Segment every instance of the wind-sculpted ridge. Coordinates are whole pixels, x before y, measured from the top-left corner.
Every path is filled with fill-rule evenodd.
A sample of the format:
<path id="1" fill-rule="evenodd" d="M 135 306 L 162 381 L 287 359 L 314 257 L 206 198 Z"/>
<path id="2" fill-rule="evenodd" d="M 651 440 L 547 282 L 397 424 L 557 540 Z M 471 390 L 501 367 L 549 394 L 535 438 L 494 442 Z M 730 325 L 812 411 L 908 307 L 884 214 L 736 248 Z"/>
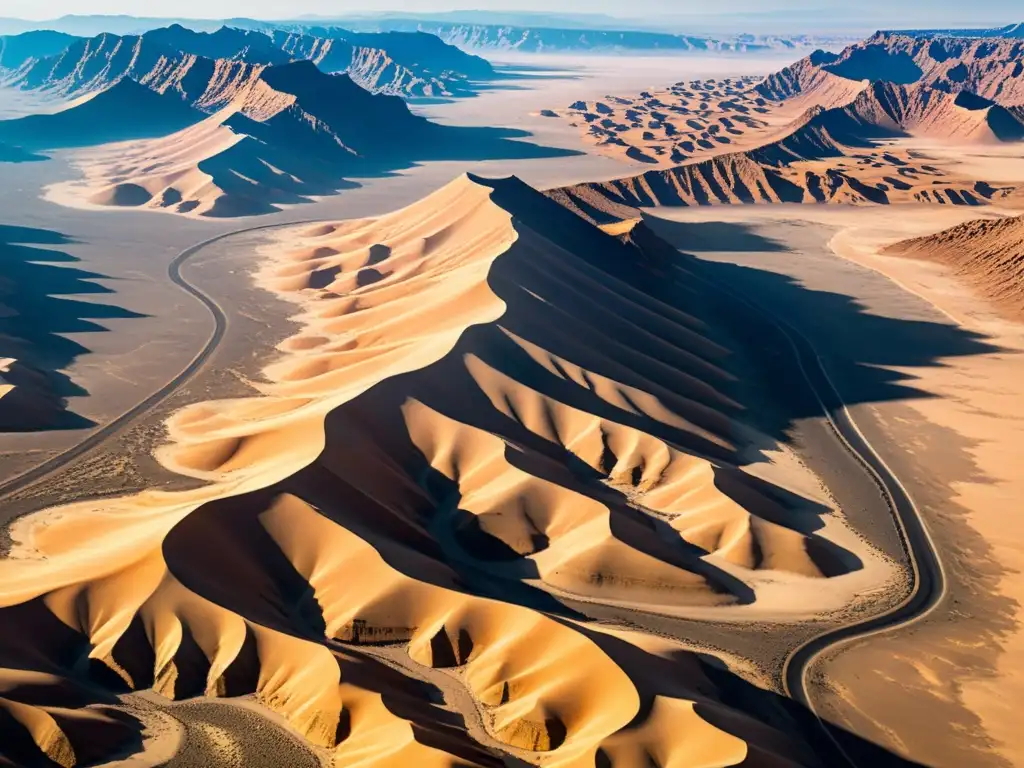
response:
<path id="1" fill-rule="evenodd" d="M 194 404 L 173 415 L 158 460 L 170 470 L 203 482 L 191 490 L 88 501 L 23 518 L 11 530 L 17 544 L 0 569 L 0 694 L 5 729 L 18 736 L 0 748 L 8 762 L 46 757 L 72 766 L 135 745 L 147 712 L 124 715 L 114 694 L 151 688 L 172 699 L 253 695 L 340 766 L 468 765 L 641 766 L 653 756 L 661 765 L 815 765 L 817 760 L 787 734 L 785 722 L 767 726 L 726 704 L 700 657 L 679 645 L 592 625 L 555 597 L 682 611 L 753 607 L 778 583 L 806 596 L 805 610 L 855 573 L 872 553 L 836 543 L 842 522 L 818 520 L 818 501 L 800 497 L 748 471 L 756 436 L 733 397 L 730 353 L 700 319 L 662 301 L 674 270 L 665 252 L 640 251 L 644 233 L 620 239 L 593 227 L 515 179 L 492 182 L 466 176 L 406 209 L 377 219 L 293 228 L 270 248 L 260 281 L 298 304 L 302 329 L 284 342 L 253 397 Z"/>

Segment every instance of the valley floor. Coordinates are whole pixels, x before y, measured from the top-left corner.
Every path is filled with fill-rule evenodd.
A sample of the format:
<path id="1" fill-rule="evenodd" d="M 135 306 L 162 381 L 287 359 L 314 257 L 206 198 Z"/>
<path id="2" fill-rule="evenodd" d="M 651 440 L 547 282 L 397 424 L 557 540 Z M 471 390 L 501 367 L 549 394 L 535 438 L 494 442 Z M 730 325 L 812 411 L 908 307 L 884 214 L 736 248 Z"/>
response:
<path id="1" fill-rule="evenodd" d="M 947 573 L 948 591 L 936 610 L 920 623 L 834 649 L 813 671 L 816 701 L 830 720 L 922 763 L 940 766 L 1014 764 L 1023 749 L 1013 702 L 1024 692 L 1020 605 L 1024 595 L 1019 580 L 1024 529 L 1017 519 L 1024 487 L 1019 468 L 1024 462 L 1024 410 L 1019 383 L 1024 379 L 1024 326 L 1005 320 L 936 265 L 876 255 L 886 243 L 941 229 L 978 215 L 978 211 L 927 207 L 817 208 L 782 206 L 649 211 L 656 231 L 708 263 L 708 272 L 770 310 L 810 337 L 858 423 L 915 498 L 936 540 Z M 871 540 L 876 540 L 887 521 L 862 519 L 858 529 Z"/>
<path id="2" fill-rule="evenodd" d="M 644 217 L 661 237 L 700 260 L 699 275 L 753 300 L 808 336 L 862 431 L 908 488 L 938 542 L 948 577 L 948 590 L 937 610 L 920 623 L 834 649 L 812 669 L 812 698 L 827 720 L 883 747 L 887 761 L 911 754 L 917 762 L 939 766 L 1007 766 L 1024 752 L 1013 703 L 1024 696 L 1024 634 L 1021 630 L 1019 572 L 1024 569 L 1024 528 L 1014 516 L 1024 495 L 1024 401 L 1024 327 L 1002 319 L 934 265 L 876 255 L 889 242 L 1006 211 L 949 206 L 831 207 L 779 205 L 647 210 Z M 537 188 L 620 177 L 645 167 L 588 152 L 568 158 L 425 164 L 386 178 L 360 179 L 358 188 L 254 220 L 201 221 L 148 212 L 79 210 L 60 207 L 37 195 L 61 175 L 63 160 L 5 166 L 0 202 L 6 224 L 30 227 L 39 246 L 101 290 L 82 289 L 65 320 L 48 330 L 82 347 L 62 368 L 71 382 L 67 408 L 85 421 L 75 427 L 0 436 L 0 483 L 76 444 L 181 372 L 212 334 L 210 312 L 167 278 L 167 267 L 180 252 L 206 239 L 266 225 L 377 216 L 413 203 L 467 170 L 486 176 L 516 175 Z M 838 525 L 828 532 L 869 566 L 845 579 L 846 588 L 796 608 L 783 597 L 724 614 L 714 608 L 667 612 L 634 610 L 626 600 L 585 601 L 559 595 L 560 604 L 615 639 L 637 635 L 660 655 L 706 652 L 725 660 L 734 696 L 752 701 L 767 694 L 766 712 L 776 712 L 781 662 L 796 643 L 846 618 L 839 609 L 873 610 L 897 601 L 906 585 L 906 561 L 888 511 L 826 429 L 816 404 L 795 396 L 793 367 L 765 358 L 774 372 L 778 413 L 766 405 L 759 430 L 786 445 L 765 476 L 824 505 L 835 504 L 856 535 Z M 170 413 L 189 405 L 247 393 L 279 342 L 294 331 L 293 306 L 251 284 L 258 254 L 278 232 L 244 231 L 201 250 L 182 273 L 212 297 L 230 319 L 222 342 L 200 374 L 122 435 L 70 467 L 67 475 L 6 500 L 0 522 L 58 503 L 73 502 L 86 484 L 106 495 L 196 487 L 148 458 Z M 546 61 L 558 70 L 534 73 L 471 99 L 417 108 L 433 120 L 527 129 L 538 144 L 586 151 L 576 128 L 538 114 L 540 109 L 700 76 L 732 76 L 770 70 L 778 61 L 654 58 L 629 61 L 597 58 Z M 270 753 L 297 765 L 328 758 L 299 744 L 282 720 L 256 729 L 251 708 L 208 703 L 174 705 L 146 700 L 128 707 L 151 726 L 146 751 L 117 765 L 199 766 L 226 743 L 239 766 Z M 985 179 L 1024 180 L 1018 155 L 949 152 L 946 161 Z M 417 668 L 410 676 L 448 691 L 440 707 L 446 722 L 480 717 L 461 683 Z M 733 335 L 756 364 L 759 331 L 734 318 Z M 359 664 L 395 668 L 387 646 L 368 652 Z M 9 233 L 10 246 L 21 248 L 25 234 Z M 771 596 L 771 578 L 758 586 Z"/>

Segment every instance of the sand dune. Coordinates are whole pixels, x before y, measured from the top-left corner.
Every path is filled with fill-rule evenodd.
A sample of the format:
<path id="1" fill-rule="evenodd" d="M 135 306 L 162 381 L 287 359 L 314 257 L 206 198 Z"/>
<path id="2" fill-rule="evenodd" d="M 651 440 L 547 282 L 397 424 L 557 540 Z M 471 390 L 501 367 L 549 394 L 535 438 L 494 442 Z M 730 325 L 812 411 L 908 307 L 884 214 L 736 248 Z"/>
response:
<path id="1" fill-rule="evenodd" d="M 886 82 L 876 82 L 866 87 L 852 102 L 840 109 L 861 127 L 861 134 L 865 136 L 882 136 L 907 135 L 948 140 L 960 143 L 989 143 L 1021 140 L 1024 136 L 1024 124 L 1018 111 L 1005 108 L 993 102 L 966 92 L 951 93 L 920 85 L 905 86 Z"/>
<path id="2" fill-rule="evenodd" d="M 936 234 L 904 241 L 888 246 L 883 252 L 887 254 L 928 260 L 948 265 L 958 274 L 974 285 L 981 294 L 992 301 L 1015 320 L 1024 316 L 1024 217 L 971 221 Z"/>
<path id="3" fill-rule="evenodd" d="M 763 98 L 778 102 L 782 101 L 795 102 L 802 107 L 819 106 L 829 109 L 848 105 L 866 86 L 867 82 L 842 77 L 828 70 L 827 66 L 836 60 L 835 55 L 822 51 L 816 51 L 792 65 L 769 76 L 756 86 L 755 91 Z"/>
<path id="4" fill-rule="evenodd" d="M 193 490 L 89 501 L 40 513 L 15 524 L 13 556 L 0 562 L 0 706 L 17 725 L 18 747 L 0 746 L 9 762 L 33 749 L 66 766 L 130 741 L 139 729 L 104 693 L 150 688 L 172 697 L 254 695 L 342 766 L 498 766 L 500 756 L 548 766 L 641 765 L 703 766 L 816 764 L 782 722 L 769 726 L 725 705 L 696 654 L 594 629 L 559 613 L 549 594 L 679 609 L 761 605 L 770 612 L 801 613 L 844 592 L 840 584 L 877 563 L 851 536 L 838 546 L 839 519 L 809 533 L 808 509 L 820 504 L 754 476 L 744 456 L 755 436 L 732 397 L 729 355 L 701 320 L 658 300 L 675 273 L 657 250 L 638 251 L 647 234 L 632 227 L 606 235 L 518 181 L 464 177 L 403 211 L 374 219 L 294 229 L 272 247 L 260 281 L 297 304 L 303 329 L 285 342 L 254 397 L 192 405 L 174 415 L 158 458 L 166 468 L 206 482 Z M 90 702 L 94 729 L 76 727 L 66 709 Z M 440 690 L 460 719 L 434 704 Z"/>
<path id="5" fill-rule="evenodd" d="M 345 75 L 325 75 L 313 63 L 304 61 L 280 66 L 224 70 L 225 77 L 213 77 L 197 102 L 211 107 L 230 99 L 225 106 L 200 123 L 163 138 L 99 148 L 79 154 L 74 161 L 83 171 L 84 179 L 56 184 L 47 190 L 48 199 L 68 205 L 138 207 L 180 214 L 222 217 L 259 215 L 354 186 L 347 177 L 371 176 L 401 168 L 421 160 L 560 156 L 567 152 L 511 140 L 508 130 L 438 125 L 412 113 L 401 98 L 367 92 Z"/>
<path id="6" fill-rule="evenodd" d="M 412 114 L 400 99 L 368 93 L 344 75 L 330 76 L 306 62 L 246 71 L 243 78 L 214 78 L 217 89 L 208 88 L 200 100 L 212 106 L 230 98 L 227 105 L 197 125 L 153 141 L 101 149 L 80 156 L 86 182 L 63 185 L 68 197 L 102 205 L 149 207 L 199 215 L 226 216 L 266 213 L 280 203 L 298 203 L 304 195 L 328 194 L 346 186 L 342 174 L 371 170 L 371 163 L 397 145 L 407 152 L 423 142 L 432 125 Z"/>
<path id="7" fill-rule="evenodd" d="M 1020 197 L 1018 185 L 973 178 L 931 157 L 926 151 L 888 146 L 882 140 L 908 136 L 903 127 L 913 126 L 927 136 L 938 119 L 944 139 L 956 134 L 961 140 L 994 138 L 992 105 L 973 110 L 963 106 L 964 95 L 937 97 L 931 108 L 917 109 L 921 102 L 900 102 L 897 97 L 907 91 L 885 84 L 871 85 L 848 106 L 826 109 L 818 105 L 810 108 L 768 142 L 747 151 L 730 153 L 606 182 L 578 184 L 548 191 L 550 197 L 597 224 L 637 218 L 642 207 L 772 203 L 842 203 L 869 204 L 918 203 L 964 205 L 981 205 Z M 949 117 L 967 115 L 956 125 Z"/>
<path id="8" fill-rule="evenodd" d="M 664 90 L 646 91 L 630 96 L 615 95 L 596 102 L 575 102 L 566 109 L 547 110 L 547 116 L 565 119 L 582 131 L 584 138 L 602 153 L 623 160 L 662 166 L 676 165 L 696 157 L 715 155 L 760 144 L 773 128 L 771 105 L 751 89 L 757 78 L 728 78 L 723 80 L 702 80 L 678 83 Z"/>

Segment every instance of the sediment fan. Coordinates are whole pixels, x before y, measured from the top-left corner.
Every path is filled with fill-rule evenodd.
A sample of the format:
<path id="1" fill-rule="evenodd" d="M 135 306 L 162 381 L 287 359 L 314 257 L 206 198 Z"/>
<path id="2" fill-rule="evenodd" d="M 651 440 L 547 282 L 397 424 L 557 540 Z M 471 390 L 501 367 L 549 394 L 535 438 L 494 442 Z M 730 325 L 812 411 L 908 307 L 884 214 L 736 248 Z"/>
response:
<path id="1" fill-rule="evenodd" d="M 640 223 L 602 232 L 519 181 L 464 177 L 409 208 L 380 218 L 293 229 L 276 245 L 260 278 L 271 289 L 303 299 L 302 330 L 284 343 L 257 396 L 188 406 L 172 418 L 158 459 L 169 470 L 207 482 L 194 489 L 85 502 L 16 522 L 12 535 L 35 555 L 0 560 L 0 723 L 0 753 L 13 763 L 43 755 L 65 766 L 99 760 L 137 739 L 145 714 L 125 715 L 113 693 L 152 688 L 170 697 L 254 695 L 343 766 L 498 766 L 501 755 L 551 766 L 690 764 L 814 765 L 817 760 L 788 733 L 785 717 L 769 727 L 729 704 L 696 653 L 595 625 L 551 599 L 566 594 L 597 603 L 709 606 L 751 603 L 766 585 L 782 583 L 813 602 L 823 581 L 859 568 L 862 561 L 810 526 L 808 501 L 743 471 L 743 454 L 758 440 L 734 397 L 728 351 L 696 312 L 700 292 L 687 290 L 688 275 Z M 428 703 L 436 685 L 463 719 Z"/>

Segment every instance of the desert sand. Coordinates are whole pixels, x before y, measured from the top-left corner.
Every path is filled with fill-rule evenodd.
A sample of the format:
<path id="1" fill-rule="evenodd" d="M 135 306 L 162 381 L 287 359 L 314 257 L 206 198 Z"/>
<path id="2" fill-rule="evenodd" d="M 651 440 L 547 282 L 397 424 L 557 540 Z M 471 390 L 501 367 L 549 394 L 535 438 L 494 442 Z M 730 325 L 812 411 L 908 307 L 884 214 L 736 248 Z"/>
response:
<path id="1" fill-rule="evenodd" d="M 883 566 L 835 520 L 814 534 L 801 533 L 794 498 L 744 469 L 743 445 L 754 438 L 728 394 L 727 352 L 705 335 L 700 321 L 657 300 L 659 264 L 517 182 L 464 177 L 407 209 L 375 219 L 319 225 L 289 232 L 274 247 L 261 277 L 268 287 L 298 302 L 304 329 L 284 342 L 255 397 L 191 405 L 171 418 L 159 461 L 175 473 L 205 481 L 193 490 L 88 501 L 22 518 L 11 531 L 18 544 L 0 565 L 4 626 L 51 626 L 46 648 L 26 645 L 24 632 L 2 636 L 4 672 L 6 711 L 28 734 L 15 748 L 68 759 L 130 743 L 140 729 L 110 700 L 92 699 L 98 708 L 66 710 L 71 697 L 91 699 L 62 664 L 70 647 L 80 647 L 91 678 L 110 690 L 152 688 L 169 697 L 252 694 L 339 765 L 494 764 L 494 750 L 530 763 L 589 766 L 599 752 L 621 765 L 638 765 L 652 753 L 664 765 L 730 765 L 749 757 L 777 765 L 814 763 L 797 742 L 718 702 L 696 659 L 676 655 L 668 678 L 654 655 L 533 608 L 547 589 L 585 599 L 706 607 L 775 600 L 777 610 L 803 611 L 847 570 L 835 538 L 852 547 L 875 578 Z M 423 677 L 445 687 L 447 703 L 460 702 L 466 726 L 453 728 L 421 699 Z M 20 700 L 15 682 L 28 674 L 38 684 L 32 703 Z"/>
<path id="2" fill-rule="evenodd" d="M 564 119 L 601 153 L 622 160 L 662 167 L 678 165 L 697 157 L 707 157 L 765 143 L 765 136 L 773 126 L 784 124 L 786 117 L 778 117 L 779 108 L 751 90 L 761 78 L 744 77 L 698 80 L 678 83 L 664 90 L 645 90 L 634 96 L 610 95 L 598 101 L 576 101 L 564 108 L 544 110 L 545 117 Z M 790 117 L 799 113 L 790 109 Z"/>
<path id="3" fill-rule="evenodd" d="M 953 588 L 957 630 L 951 634 L 936 620 L 913 638 L 900 634 L 880 643 L 863 645 L 837 657 L 828 668 L 841 692 L 852 668 L 878 663 L 878 676 L 895 676 L 905 681 L 899 696 L 890 702 L 893 710 L 909 699 L 956 702 L 968 711 L 991 740 L 992 755 L 975 750 L 977 764 L 1017 763 L 1024 748 L 1013 703 L 1024 694 L 1023 638 L 1020 607 L 1024 598 L 1019 576 L 1024 567 L 1024 532 L 1017 518 L 1024 487 L 1019 468 L 1024 460 L 1024 410 L 1019 383 L 1024 379 L 1024 325 L 1020 325 L 1020 275 L 1013 272 L 1022 250 L 1007 243 L 1019 235 L 1020 219 L 1009 217 L 964 223 L 939 233 L 891 245 L 869 230 L 837 236 L 832 245 L 838 255 L 877 270 L 928 301 L 963 328 L 981 334 L 998 352 L 984 356 L 944 361 L 943 366 L 908 371 L 926 396 L 912 400 L 908 405 L 930 423 L 956 434 L 964 443 L 976 472 L 951 486 L 951 504 L 983 544 L 970 543 L 973 537 L 956 533 L 947 548 L 959 578 Z M 949 760 L 915 729 L 893 734 L 905 740 L 905 748 L 937 761 Z M 844 701 L 831 703 L 841 720 L 856 722 L 854 711 L 878 684 L 877 677 Z M 937 244 L 926 256 L 918 249 L 923 239 Z M 959 670 L 974 669 L 964 680 Z M 919 265 L 919 257 L 937 264 Z M 923 646 L 929 661 L 921 664 Z M 1005 246 L 1015 255 L 1005 259 Z M 946 250 L 951 240 L 960 247 Z M 965 660 L 965 643 L 971 648 Z M 978 552 L 987 552 L 979 563 Z"/>
<path id="4" fill-rule="evenodd" d="M 659 209 L 650 213 L 692 226 L 691 246 L 708 260 L 745 267 L 750 290 L 812 338 L 847 344 L 845 355 L 827 352 L 831 372 L 849 390 L 858 421 L 899 471 L 922 507 L 946 564 L 949 594 L 927 621 L 835 649 L 812 674 L 822 681 L 814 694 L 827 718 L 922 764 L 998 766 L 1018 763 L 1022 745 L 1012 702 L 1018 699 L 1024 683 L 1021 661 L 1020 574 L 1024 537 L 1015 515 L 1024 489 L 1017 467 L 1024 461 L 1020 381 L 1024 373 L 1024 328 L 988 296 L 987 285 L 959 275 L 956 262 L 895 256 L 891 244 L 945 236 L 936 232 L 998 231 L 1015 225 L 1014 210 L 914 206 L 885 208 L 765 206 L 683 210 Z M 874 360 L 883 374 L 858 379 L 855 371 Z M 845 312 L 828 297 L 849 297 L 856 313 Z M 775 275 L 783 275 L 802 289 L 788 291 Z M 944 733 L 935 732 L 935 719 L 951 724 Z M 701 230 L 719 234 L 702 240 Z M 971 222 L 981 214 L 986 224 Z"/>
<path id="5" fill-rule="evenodd" d="M 244 397 L 193 402 L 170 417 L 156 461 L 180 482 L 46 509 L 15 523 L 11 554 L 0 566 L 0 726 L 15 736 L 0 747 L 0 760 L 78 765 L 120 752 L 173 756 L 185 767 L 213 748 L 243 766 L 262 750 L 244 735 L 269 710 L 277 761 L 332 765 L 769 766 L 821 764 L 783 709 L 753 713 L 701 654 L 704 648 L 597 621 L 572 606 L 667 618 L 710 620 L 725 629 L 840 622 L 870 609 L 905 582 L 896 554 L 857 525 L 799 456 L 756 427 L 738 349 L 688 301 L 700 287 L 677 253 L 658 244 L 644 218 L 652 208 L 721 205 L 734 223 L 773 214 L 835 229 L 834 252 L 894 277 L 895 317 L 916 300 L 973 333 L 975 351 L 917 365 L 887 359 L 856 361 L 912 380 L 925 395 L 856 404 L 879 418 L 887 449 L 924 498 L 962 577 L 935 623 L 841 650 L 827 661 L 829 685 L 814 688 L 831 718 L 893 751 L 956 764 L 1018 754 L 1011 711 L 1000 694 L 1021 689 L 1005 607 L 994 621 L 993 596 L 1017 599 L 1010 579 L 977 580 L 984 569 L 1018 567 L 1019 537 L 1002 522 L 1018 490 L 1017 366 L 1004 358 L 1024 348 L 1018 327 L 1000 318 L 939 266 L 876 254 L 885 244 L 959 225 L 942 240 L 985 248 L 978 236 L 1013 224 L 960 224 L 982 207 L 989 218 L 1018 212 L 1021 178 L 1000 171 L 979 173 L 947 144 L 932 152 L 919 139 L 994 145 L 1003 138 L 1003 106 L 934 96 L 928 87 L 881 89 L 827 69 L 847 59 L 827 57 L 773 79 L 777 101 L 742 80 L 725 78 L 572 105 L 606 153 L 655 168 L 640 176 L 557 187 L 544 196 L 520 182 L 465 175 L 406 208 L 374 218 L 334 220 L 287 230 L 262 255 L 261 285 L 295 305 L 298 326 Z M 291 146 L 321 111 L 259 72 L 206 119 L 175 134 L 77 155 L 85 179 L 49 188 L 49 199 L 79 208 L 164 210 L 194 216 L 246 216 L 339 191 L 343 173 L 284 164 L 272 149 Z M 366 159 L 409 138 L 418 116 L 385 121 L 391 136 L 351 134 L 338 144 Z M 964 441 L 985 481 L 932 452 L 925 426 Z M 778 688 L 771 668 L 723 651 L 724 666 L 767 689 Z M 691 150 L 671 137 L 661 108 L 694 121 Z M 971 259 L 961 265 L 977 290 L 999 299 L 1001 287 Z M 739 236 L 751 254 L 779 259 L 781 241 Z M 0 408 L 25 389 L 4 360 Z M 958 735 L 982 722 L 992 745 L 986 752 Z M 763 212 L 733 203 L 836 203 Z M 936 738 L 926 732 L 936 711 L 956 727 Z M 705 229 L 704 249 L 715 252 L 728 232 Z M 943 510 L 963 508 L 972 536 Z M 563 124 L 555 109 L 530 119 Z M 978 536 L 999 550 L 978 555 Z M 865 210 L 886 223 L 864 228 Z M 887 725 L 864 722 L 870 709 Z M 955 620 L 972 611 L 973 628 Z"/>
<path id="6" fill-rule="evenodd" d="M 984 219 L 971 221 L 937 233 L 894 243 L 883 250 L 886 255 L 923 259 L 948 265 L 956 275 L 964 278 L 977 288 L 978 292 L 1000 307 L 1012 318 L 1019 319 L 1024 315 L 1024 260 L 1020 257 L 1024 249 L 1024 217 L 1011 217 L 996 220 Z"/>

